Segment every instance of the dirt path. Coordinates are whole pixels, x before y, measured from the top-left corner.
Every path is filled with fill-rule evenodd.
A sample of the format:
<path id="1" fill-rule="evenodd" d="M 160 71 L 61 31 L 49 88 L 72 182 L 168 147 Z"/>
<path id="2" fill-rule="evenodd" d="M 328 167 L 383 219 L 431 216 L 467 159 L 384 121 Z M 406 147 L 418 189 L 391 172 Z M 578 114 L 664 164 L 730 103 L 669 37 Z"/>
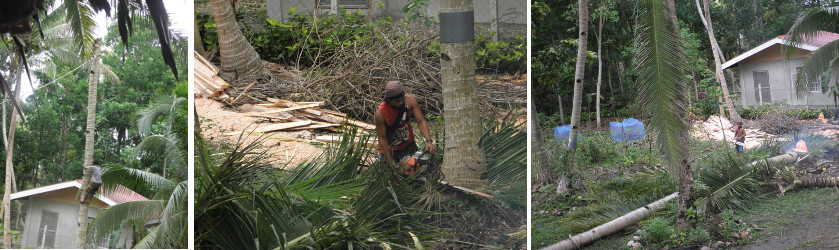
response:
<path id="1" fill-rule="evenodd" d="M 839 249 L 839 188 L 821 188 L 819 189 L 810 189 L 788 194 L 784 197 L 774 198 L 778 201 L 768 201 L 754 210 L 752 215 L 745 218 L 749 222 L 753 221 L 760 227 L 766 228 L 755 234 L 755 242 L 747 246 L 743 246 L 737 249 Z"/>

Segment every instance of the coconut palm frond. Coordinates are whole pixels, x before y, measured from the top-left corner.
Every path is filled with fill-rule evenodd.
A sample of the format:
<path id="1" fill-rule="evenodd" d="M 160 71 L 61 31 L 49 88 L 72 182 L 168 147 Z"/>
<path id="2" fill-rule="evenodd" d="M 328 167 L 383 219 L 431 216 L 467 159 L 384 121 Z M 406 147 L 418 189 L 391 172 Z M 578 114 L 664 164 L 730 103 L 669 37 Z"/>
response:
<path id="1" fill-rule="evenodd" d="M 109 191 L 113 192 L 117 191 L 118 186 L 121 185 L 138 193 L 144 196 L 150 196 L 153 194 L 163 195 L 167 197 L 175 189 L 175 183 L 156 174 L 136 169 L 124 167 L 114 167 L 108 171 L 104 172 L 102 176 L 103 183 L 102 184 L 103 189 Z"/>
<path id="2" fill-rule="evenodd" d="M 306 180 L 313 179 L 318 176 L 325 176 L 312 184 L 312 188 L 323 185 L 328 185 L 332 183 L 338 183 L 357 178 L 364 168 L 366 162 L 372 162 L 368 159 L 370 150 L 365 144 L 374 140 L 372 136 L 360 133 L 354 128 L 348 128 L 344 127 L 341 131 L 342 142 L 329 144 L 326 150 L 318 157 L 302 164 L 289 173 L 282 176 L 281 181 L 284 185 L 288 185 Z"/>
<path id="3" fill-rule="evenodd" d="M 149 232 L 147 236 L 142 238 L 134 247 L 136 249 L 151 249 L 155 247 L 153 246 L 156 241 L 156 236 L 158 235 L 157 231 L 159 230 L 159 227 L 155 227 L 151 232 Z"/>
<path id="4" fill-rule="evenodd" d="M 685 75 L 682 69 L 686 68 L 680 33 L 673 23 L 668 18 L 668 10 L 661 1 L 647 0 L 642 2 L 637 22 L 636 55 L 633 62 L 639 75 L 638 79 L 639 87 L 639 100 L 645 113 L 651 117 L 650 128 L 656 131 L 658 135 L 657 139 L 670 169 L 670 175 L 675 179 L 678 175 L 678 168 L 688 153 L 686 130 L 688 126 L 683 117 L 687 113 L 685 95 L 687 89 Z"/>
<path id="5" fill-rule="evenodd" d="M 74 37 L 76 49 L 84 59 L 92 56 L 94 43 L 93 30 L 96 26 L 95 22 L 93 19 L 94 13 L 92 9 L 82 1 L 74 0 L 64 0 L 63 5 L 66 11 L 66 18 Z"/>
<path id="6" fill-rule="evenodd" d="M 833 7 L 816 7 L 802 12 L 798 17 L 784 38 L 785 42 L 786 42 L 793 46 L 800 46 L 807 39 L 815 37 L 819 31 L 826 31 L 839 32 L 839 6 L 835 6 Z M 795 51 L 786 48 L 782 48 L 785 52 L 788 59 Z"/>
<path id="7" fill-rule="evenodd" d="M 137 121 L 138 130 L 139 130 L 141 134 L 152 134 L 152 127 L 157 121 L 159 117 L 169 115 L 172 113 L 172 104 L 176 97 L 165 95 L 156 95 L 153 100 L 149 105 L 138 112 L 139 119 Z"/>
<path id="8" fill-rule="evenodd" d="M 804 59 L 804 63 L 797 75 L 794 83 L 797 96 L 802 97 L 809 92 L 809 82 L 822 77 L 822 75 L 826 75 L 827 77 L 826 81 L 829 82 L 831 74 L 827 74 L 839 58 L 839 40 L 835 40 L 822 46 L 822 47 L 814 51 Z"/>
<path id="9" fill-rule="evenodd" d="M 110 67 L 104 64 L 100 64 L 100 72 L 103 78 L 103 79 L 108 80 L 119 85 L 121 82 L 118 76 L 114 73 Z"/>
<path id="10" fill-rule="evenodd" d="M 145 200 L 141 201 L 132 201 L 118 204 L 101 210 L 93 221 L 88 227 L 87 242 L 98 242 L 109 234 L 120 229 L 124 221 L 128 220 L 139 219 L 145 221 L 159 217 L 165 206 L 165 201 L 159 200 Z"/>
<path id="11" fill-rule="evenodd" d="M 701 204 L 697 208 L 700 213 L 714 213 L 729 209 L 741 208 L 745 206 L 747 201 L 753 198 L 753 194 L 758 191 L 759 187 L 757 183 L 755 167 L 751 165 L 744 159 L 735 157 L 731 154 L 726 154 L 723 158 L 715 160 L 712 164 L 704 168 L 699 172 L 697 180 L 701 183 L 697 189 L 698 194 L 697 203 Z"/>
<path id="12" fill-rule="evenodd" d="M 526 201 L 527 156 L 527 134 L 524 128 L 525 123 L 515 124 L 515 118 L 511 121 L 506 121 L 500 122 L 492 120 L 484 125 L 484 133 L 480 141 L 487 161 L 487 166 L 488 178 L 492 189 L 497 191 L 499 198 L 509 203 L 524 206 Z"/>
<path id="13" fill-rule="evenodd" d="M 156 157 L 163 160 L 167 170 L 170 169 L 175 171 L 173 176 L 178 176 L 185 170 L 186 162 L 186 156 L 181 152 L 180 141 L 177 135 L 169 134 L 163 135 L 151 135 L 144 138 L 135 148 L 133 154 L 138 157 L 145 155 Z"/>

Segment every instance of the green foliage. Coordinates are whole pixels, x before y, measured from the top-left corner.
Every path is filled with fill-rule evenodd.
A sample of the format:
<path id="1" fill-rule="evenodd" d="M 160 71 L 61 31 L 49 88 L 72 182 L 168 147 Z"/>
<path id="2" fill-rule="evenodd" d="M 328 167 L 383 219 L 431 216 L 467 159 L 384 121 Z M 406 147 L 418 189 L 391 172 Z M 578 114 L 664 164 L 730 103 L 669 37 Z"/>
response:
<path id="1" fill-rule="evenodd" d="M 430 0 L 410 0 L 402 9 L 403 14 L 404 13 L 408 15 L 405 18 L 406 22 L 410 22 L 416 20 L 420 21 L 427 27 L 431 27 L 433 19 L 427 15 L 426 10 L 430 4 Z"/>
<path id="2" fill-rule="evenodd" d="M 655 217 L 655 218 L 642 222 L 642 228 L 644 232 L 642 237 L 646 240 L 654 244 L 660 244 L 666 241 L 668 241 L 676 237 L 676 231 L 671 220 L 667 218 L 663 217 Z"/>
<path id="3" fill-rule="evenodd" d="M 527 43 L 523 37 L 518 36 L 512 41 L 508 43 L 503 41 L 494 42 L 490 39 L 495 33 L 491 31 L 485 35 L 480 33 L 476 35 L 475 44 L 477 69 L 486 71 L 488 70 L 506 72 L 519 72 L 523 71 L 526 64 L 527 48 Z"/>
<path id="4" fill-rule="evenodd" d="M 731 240 L 735 239 L 730 234 L 735 233 L 742 231 L 748 226 L 745 224 L 738 223 L 735 212 L 732 210 L 724 210 L 720 215 L 720 221 L 718 225 L 719 230 L 717 233 L 717 237 Z"/>
<path id="5" fill-rule="evenodd" d="M 701 245 L 706 243 L 711 239 L 710 237 L 710 233 L 705 229 L 701 227 L 697 227 L 688 231 L 687 235 L 684 240 L 685 244 Z"/>

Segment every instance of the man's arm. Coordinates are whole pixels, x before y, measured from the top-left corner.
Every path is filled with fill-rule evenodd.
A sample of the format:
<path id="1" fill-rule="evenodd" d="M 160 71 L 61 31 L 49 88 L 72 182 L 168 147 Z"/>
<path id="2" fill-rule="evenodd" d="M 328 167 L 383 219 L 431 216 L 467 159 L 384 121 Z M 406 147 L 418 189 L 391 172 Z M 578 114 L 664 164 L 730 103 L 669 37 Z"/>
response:
<path id="1" fill-rule="evenodd" d="M 414 96 L 406 95 L 404 100 L 407 102 L 408 106 L 412 111 L 414 118 L 416 121 L 421 133 L 426 140 L 432 139 L 429 128 L 425 119 L 420 109 L 419 108 L 417 99 Z M 435 154 L 436 151 L 433 143 L 428 142 L 426 145 L 426 150 L 428 150 L 431 154 Z"/>
<path id="2" fill-rule="evenodd" d="M 383 153 L 386 162 L 392 162 L 392 158 L 390 150 L 389 144 L 386 133 L 386 123 L 383 114 L 377 109 L 375 116 L 375 121 L 378 143 L 379 147 Z"/>

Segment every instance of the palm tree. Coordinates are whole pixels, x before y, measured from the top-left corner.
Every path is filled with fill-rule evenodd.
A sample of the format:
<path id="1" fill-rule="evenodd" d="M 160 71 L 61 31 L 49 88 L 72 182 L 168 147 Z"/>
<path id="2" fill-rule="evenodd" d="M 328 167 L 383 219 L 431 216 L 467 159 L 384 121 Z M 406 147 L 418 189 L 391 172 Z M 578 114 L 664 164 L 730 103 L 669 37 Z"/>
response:
<path id="1" fill-rule="evenodd" d="M 729 109 L 729 119 L 732 121 L 738 121 L 742 119 L 734 107 L 730 95 L 727 82 L 721 65 L 725 62 L 725 60 L 714 34 L 713 26 L 711 20 L 710 9 L 708 0 L 703 0 L 704 6 L 704 14 L 702 8 L 700 8 L 699 0 L 696 0 L 696 4 L 699 11 L 700 17 L 706 29 L 712 49 L 712 53 L 715 60 L 716 77 L 720 83 L 723 95 L 722 98 L 725 102 L 726 107 Z M 725 112 L 721 112 L 720 116 L 725 116 Z"/>
<path id="2" fill-rule="evenodd" d="M 186 172 L 186 147 L 185 143 L 186 135 L 182 135 L 173 129 L 177 117 L 186 115 L 181 112 L 186 110 L 186 105 L 187 99 L 183 97 L 159 95 L 154 100 L 148 107 L 140 111 L 140 117 L 137 122 L 140 133 L 146 136 L 140 144 L 136 146 L 135 154 L 147 154 L 162 155 L 163 161 L 162 177 L 166 178 L 166 171 L 168 166 L 175 166 L 177 170 L 178 176 L 185 176 Z M 167 119 L 165 131 L 159 134 L 153 134 L 152 127 L 161 116 Z"/>
<path id="3" fill-rule="evenodd" d="M 479 145 L 481 134 L 479 128 L 481 124 L 478 107 L 478 101 L 475 78 L 475 69 L 474 36 L 467 39 L 447 41 L 441 36 L 440 46 L 441 52 L 441 68 L 445 125 L 445 144 L 442 170 L 448 182 L 457 185 L 480 190 L 484 189 L 488 183 L 486 177 L 486 160 Z M 473 4 L 471 0 L 461 1 L 450 0 L 441 2 L 441 14 L 473 12 Z M 441 26 L 450 25 L 463 25 L 459 23 L 441 23 Z M 470 25 L 469 30 L 474 30 Z"/>
<path id="4" fill-rule="evenodd" d="M 583 84 L 585 73 L 585 60 L 587 43 L 588 17 L 588 7 L 587 0 L 578 0 L 578 5 L 579 31 L 577 57 L 574 81 L 574 90 L 572 104 L 572 111 L 570 125 L 571 126 L 568 144 L 569 156 L 568 163 L 569 169 L 573 174 L 575 162 L 575 158 L 581 111 Z"/>
<path id="5" fill-rule="evenodd" d="M 211 0 L 210 4 L 216 24 L 218 34 L 221 64 L 220 72 L 219 73 L 222 78 L 230 80 L 243 79 L 251 79 L 260 78 L 268 74 L 262 63 L 262 61 L 257 53 L 244 36 L 235 18 L 234 8 L 229 0 Z"/>
<path id="6" fill-rule="evenodd" d="M 141 235 L 134 248 L 187 248 L 188 231 L 187 226 L 188 221 L 187 206 L 189 185 L 187 181 L 173 181 L 156 174 L 131 168 L 116 167 L 103 174 L 103 189 L 112 192 L 120 192 L 122 188 L 130 186 L 132 190 L 149 198 L 150 200 L 126 202 L 101 210 L 88 227 L 88 233 L 86 239 L 90 242 L 99 242 L 112 232 L 125 227 L 134 228 L 128 234 L 135 231 Z M 157 225 L 146 235 L 146 227 L 150 222 L 158 219 Z"/>
<path id="7" fill-rule="evenodd" d="M 84 166 L 91 166 L 93 159 L 94 140 L 95 128 L 95 119 L 97 96 L 97 86 L 99 79 L 99 51 L 101 44 L 101 40 L 97 39 L 94 43 L 93 57 L 90 62 L 90 73 L 88 85 L 87 125 L 85 131 L 85 141 Z M 79 224 L 76 242 L 76 248 L 85 248 L 86 232 L 87 227 L 81 225 L 87 225 L 88 204 L 80 203 L 79 216 L 78 214 Z M 91 172 L 85 167 L 81 189 L 79 191 L 79 195 L 90 186 Z M 76 195 L 79 199 L 82 196 Z"/>
<path id="8" fill-rule="evenodd" d="M 638 79 L 639 87 L 639 103 L 651 119 L 650 128 L 657 131 L 657 141 L 664 156 L 672 179 L 679 179 L 679 191 L 677 228 L 682 229 L 687 229 L 691 227 L 690 222 L 686 219 L 685 212 L 694 200 L 692 171 L 690 161 L 688 125 L 685 118 L 686 110 L 686 98 L 684 94 L 688 89 L 687 83 L 684 72 L 686 68 L 679 29 L 671 18 L 672 10 L 661 1 L 655 0 L 641 1 L 640 15 L 637 20 L 636 56 L 634 60 L 639 75 Z"/>
<path id="9" fill-rule="evenodd" d="M 784 40 L 794 47 L 798 46 L 807 40 L 816 37 L 820 31 L 824 31 L 839 32 L 839 6 L 832 7 L 816 7 L 801 13 L 785 37 Z M 839 66 L 839 40 L 834 40 L 813 51 L 805 58 L 804 63 L 795 81 L 796 95 L 801 96 L 807 93 L 807 77 L 820 76 Z M 786 59 L 790 58 L 795 51 L 786 46 L 782 48 L 786 51 Z M 839 75 L 835 84 L 839 88 Z M 828 82 L 830 79 L 830 74 L 828 74 Z"/>

